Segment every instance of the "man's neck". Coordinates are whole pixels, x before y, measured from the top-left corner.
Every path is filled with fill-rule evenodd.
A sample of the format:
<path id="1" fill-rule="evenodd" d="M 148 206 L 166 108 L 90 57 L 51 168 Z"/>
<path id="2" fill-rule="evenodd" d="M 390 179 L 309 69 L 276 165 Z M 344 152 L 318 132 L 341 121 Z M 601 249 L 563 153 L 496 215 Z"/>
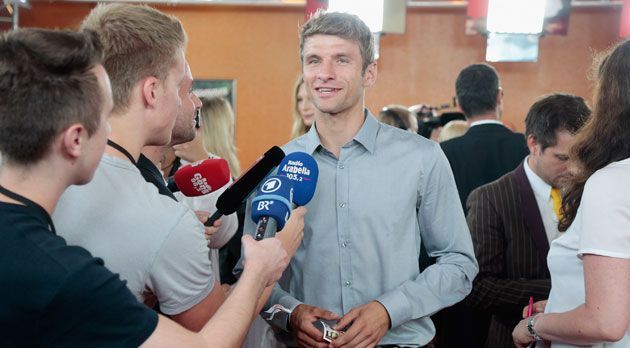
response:
<path id="1" fill-rule="evenodd" d="M 133 115 L 114 115 L 110 118 L 109 122 L 111 126 L 111 132 L 108 138 L 109 139 L 122 147 L 137 161 L 146 141 L 142 131 L 142 127 L 133 124 Z M 127 156 L 111 146 L 107 146 L 105 150 L 106 154 L 128 160 Z"/>
<path id="2" fill-rule="evenodd" d="M 25 167 L 5 164 L 0 171 L 0 183 L 3 187 L 28 199 L 40 205 L 50 214 L 52 214 L 61 195 L 70 184 L 65 181 L 63 177 L 55 175 L 55 173 L 65 173 L 66 171 L 43 162 L 33 166 Z M 12 203 L 20 203 L 12 199 L 0 194 L 0 201 Z"/>
<path id="3" fill-rule="evenodd" d="M 361 128 L 365 120 L 363 104 L 361 103 L 359 108 L 353 108 L 347 112 L 333 115 L 316 112 L 316 124 L 318 135 L 323 146 L 337 157 L 339 157 L 341 149 L 344 145 L 354 138 Z"/>
<path id="4" fill-rule="evenodd" d="M 150 160 L 157 168 L 161 168 L 161 164 L 163 161 L 164 157 L 167 147 L 163 146 L 145 146 L 142 150 L 142 154 Z"/>
<path id="5" fill-rule="evenodd" d="M 498 113 L 492 112 L 491 113 L 487 113 L 479 115 L 472 116 L 467 118 L 467 123 L 468 121 L 469 125 L 475 122 L 487 120 L 490 120 L 499 121 Z"/>

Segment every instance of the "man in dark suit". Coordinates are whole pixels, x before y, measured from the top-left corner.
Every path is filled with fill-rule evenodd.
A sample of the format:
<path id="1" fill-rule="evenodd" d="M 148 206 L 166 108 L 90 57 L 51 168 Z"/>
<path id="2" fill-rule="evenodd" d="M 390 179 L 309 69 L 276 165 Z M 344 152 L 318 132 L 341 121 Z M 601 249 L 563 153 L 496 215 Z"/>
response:
<path id="1" fill-rule="evenodd" d="M 512 132 L 499 121 L 503 111 L 503 95 L 498 74 L 494 68 L 487 64 L 473 64 L 462 70 L 456 80 L 456 95 L 458 103 L 471 127 L 465 135 L 440 143 L 449 162 L 454 175 L 461 203 L 466 213 L 466 200 L 470 192 L 480 186 L 495 180 L 518 166 L 528 153 L 527 145 L 523 134 Z M 438 313 L 435 318 L 437 329 L 436 342 L 440 348 L 476 347 L 483 346 L 490 320 L 490 313 L 474 310 L 463 303 L 459 303 Z"/>
<path id="2" fill-rule="evenodd" d="M 476 309 L 492 313 L 485 347 L 513 347 L 512 330 L 521 318 L 522 308 L 527 305 L 530 295 L 536 300 L 546 299 L 551 285 L 546 260 L 549 243 L 559 235 L 557 227 L 560 198 L 557 189 L 569 172 L 568 154 L 574 135 L 582 126 L 590 114 L 590 110 L 581 97 L 563 94 L 554 94 L 543 97 L 531 107 L 526 118 L 526 136 L 530 155 L 513 171 L 493 182 L 478 188 L 471 193 L 467 201 L 468 213 L 467 218 L 481 272 L 474 281 L 472 293 L 466 298 L 465 303 Z"/>
<path id="3" fill-rule="evenodd" d="M 456 98 L 471 127 L 464 135 L 441 143 L 444 152 L 451 166 L 455 179 L 462 206 L 466 212 L 465 202 L 469 194 L 473 189 L 497 179 L 517 166 L 529 152 L 523 134 L 513 132 L 507 128 L 499 121 L 501 117 L 503 108 L 503 92 L 501 88 L 498 74 L 492 66 L 485 64 L 472 64 L 461 71 L 456 81 Z"/>

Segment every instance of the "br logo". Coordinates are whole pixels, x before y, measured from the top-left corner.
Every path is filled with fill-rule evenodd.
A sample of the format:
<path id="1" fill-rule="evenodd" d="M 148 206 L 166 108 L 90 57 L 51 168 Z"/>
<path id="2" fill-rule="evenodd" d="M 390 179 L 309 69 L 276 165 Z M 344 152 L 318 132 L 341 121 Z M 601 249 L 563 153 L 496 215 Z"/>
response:
<path id="1" fill-rule="evenodd" d="M 267 201 L 263 200 L 258 202 L 257 211 L 266 210 L 270 210 L 269 205 L 271 205 L 275 202 L 273 201 Z"/>
<path id="2" fill-rule="evenodd" d="M 279 179 L 275 178 L 271 178 L 264 183 L 262 189 L 261 187 L 261 192 L 266 193 L 271 193 L 277 191 L 281 186 L 281 182 Z"/>

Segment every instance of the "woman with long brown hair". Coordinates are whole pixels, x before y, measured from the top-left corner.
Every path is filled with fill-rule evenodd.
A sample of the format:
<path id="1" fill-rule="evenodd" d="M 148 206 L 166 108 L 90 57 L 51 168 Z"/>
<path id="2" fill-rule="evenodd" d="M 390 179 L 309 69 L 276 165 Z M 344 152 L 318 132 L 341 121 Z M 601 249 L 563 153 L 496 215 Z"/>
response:
<path id="1" fill-rule="evenodd" d="M 524 319 L 514 328 L 513 337 L 517 347 L 526 347 L 536 340 L 551 341 L 554 348 L 579 346 L 606 347 L 630 347 L 630 335 L 628 331 L 630 323 L 630 185 L 627 181 L 630 177 L 630 41 L 623 41 L 607 53 L 598 64 L 593 115 L 578 135 L 570 156 L 575 164 L 574 175 L 568 184 L 562 207 L 563 215 L 559 228 L 565 234 L 553 241 L 548 256 L 548 263 L 552 281 L 552 287 L 548 302 L 542 302 L 533 307 L 538 311 L 545 311 Z"/>

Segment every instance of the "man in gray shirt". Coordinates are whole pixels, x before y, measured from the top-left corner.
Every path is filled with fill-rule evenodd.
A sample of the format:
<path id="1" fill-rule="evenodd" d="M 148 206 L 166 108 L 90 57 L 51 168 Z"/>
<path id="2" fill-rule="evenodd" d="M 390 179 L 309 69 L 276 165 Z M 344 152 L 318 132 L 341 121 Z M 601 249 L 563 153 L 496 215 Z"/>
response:
<path id="1" fill-rule="evenodd" d="M 376 82 L 377 70 L 372 35 L 368 27 L 356 16 L 338 13 L 317 13 L 301 28 L 300 42 L 303 76 L 308 93 L 315 107 L 316 122 L 309 132 L 285 145 L 284 152 L 305 151 L 315 158 L 319 167 L 319 182 L 313 200 L 307 205 L 309 213 L 305 220 L 304 240 L 285 274 L 285 286 L 275 288 L 268 305 L 279 304 L 292 311 L 288 324 L 299 346 L 326 347 L 327 343 L 313 323 L 317 319 L 339 320 L 335 327 L 346 331 L 333 344 L 344 347 L 384 345 L 419 346 L 427 344 L 435 333 L 429 315 L 464 298 L 471 291 L 471 283 L 478 270 L 470 236 L 449 165 L 438 145 L 417 135 L 379 123 L 364 106 L 364 90 Z M 417 261 L 422 240 L 430 256 L 437 258 L 437 263 L 420 273 Z"/>

